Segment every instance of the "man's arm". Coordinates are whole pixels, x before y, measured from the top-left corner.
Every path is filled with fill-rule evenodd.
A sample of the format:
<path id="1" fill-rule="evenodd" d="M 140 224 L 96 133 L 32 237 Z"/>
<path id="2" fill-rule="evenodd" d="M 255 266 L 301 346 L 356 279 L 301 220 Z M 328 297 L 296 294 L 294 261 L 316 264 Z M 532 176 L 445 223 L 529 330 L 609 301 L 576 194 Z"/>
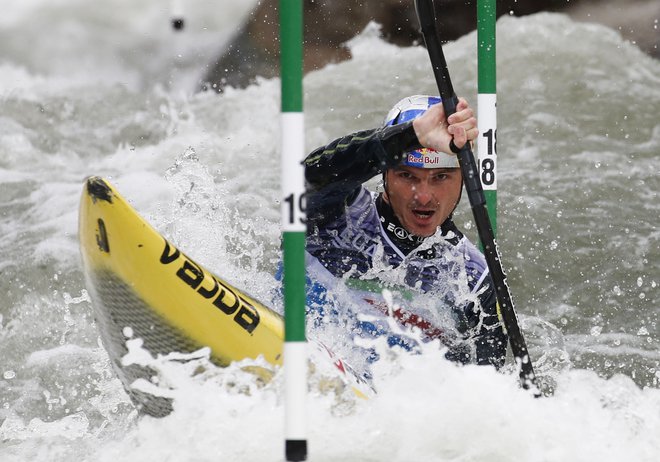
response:
<path id="1" fill-rule="evenodd" d="M 482 308 L 481 317 L 481 326 L 480 331 L 474 338 L 476 349 L 476 362 L 480 365 L 494 365 L 498 370 L 504 365 L 505 361 L 507 345 L 507 337 L 504 331 L 502 323 L 498 316 L 496 295 L 492 279 L 488 275 L 486 290 L 479 296 Z"/>
<path id="2" fill-rule="evenodd" d="M 361 184 L 387 169 L 399 163 L 403 152 L 421 148 L 411 122 L 407 123 L 384 128 L 361 131 L 335 140 L 326 146 L 321 147 L 310 153 L 304 161 L 305 175 L 307 191 L 307 215 L 310 222 L 322 222 L 336 217 L 351 200 L 360 188 Z"/>
<path id="3" fill-rule="evenodd" d="M 450 348 L 446 355 L 447 359 L 465 364 L 492 365 L 499 369 L 504 365 L 507 351 L 507 338 L 497 312 L 497 300 L 492 280 L 488 274 L 482 283 L 480 291 L 478 304 L 470 303 L 461 308 L 456 307 L 457 330 L 462 334 L 464 341 Z"/>

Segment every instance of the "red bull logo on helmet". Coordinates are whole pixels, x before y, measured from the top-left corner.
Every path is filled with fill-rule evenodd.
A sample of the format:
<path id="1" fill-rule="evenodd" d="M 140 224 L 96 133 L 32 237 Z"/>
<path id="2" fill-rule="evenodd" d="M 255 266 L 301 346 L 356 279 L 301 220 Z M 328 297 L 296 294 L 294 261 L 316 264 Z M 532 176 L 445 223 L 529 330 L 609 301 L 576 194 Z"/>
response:
<path id="1" fill-rule="evenodd" d="M 418 150 L 408 152 L 404 161 L 403 164 L 411 167 L 422 168 L 458 168 L 459 166 L 457 158 L 455 155 L 437 151 L 427 148 L 423 148 Z"/>

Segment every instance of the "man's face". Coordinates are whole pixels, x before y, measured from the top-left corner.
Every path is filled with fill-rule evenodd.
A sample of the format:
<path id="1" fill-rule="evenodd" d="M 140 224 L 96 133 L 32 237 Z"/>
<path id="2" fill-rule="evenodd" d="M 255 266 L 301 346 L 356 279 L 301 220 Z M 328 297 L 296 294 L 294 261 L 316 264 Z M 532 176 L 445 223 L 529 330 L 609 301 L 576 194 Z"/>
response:
<path id="1" fill-rule="evenodd" d="M 426 169 L 406 166 L 400 166 L 386 171 L 386 190 L 383 197 L 391 206 L 395 215 L 408 231 L 418 236 L 425 237 L 433 235 L 437 229 L 448 217 L 454 209 L 459 199 L 462 184 L 460 168 L 450 168 Z"/>

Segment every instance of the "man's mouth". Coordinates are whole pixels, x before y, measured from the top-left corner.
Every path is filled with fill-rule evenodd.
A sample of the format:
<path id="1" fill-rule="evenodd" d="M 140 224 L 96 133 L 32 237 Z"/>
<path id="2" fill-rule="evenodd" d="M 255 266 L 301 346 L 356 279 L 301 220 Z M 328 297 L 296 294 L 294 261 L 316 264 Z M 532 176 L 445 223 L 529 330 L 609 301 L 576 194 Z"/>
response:
<path id="1" fill-rule="evenodd" d="M 414 209 L 412 211 L 415 216 L 421 219 L 427 219 L 433 216 L 435 212 L 434 210 Z"/>

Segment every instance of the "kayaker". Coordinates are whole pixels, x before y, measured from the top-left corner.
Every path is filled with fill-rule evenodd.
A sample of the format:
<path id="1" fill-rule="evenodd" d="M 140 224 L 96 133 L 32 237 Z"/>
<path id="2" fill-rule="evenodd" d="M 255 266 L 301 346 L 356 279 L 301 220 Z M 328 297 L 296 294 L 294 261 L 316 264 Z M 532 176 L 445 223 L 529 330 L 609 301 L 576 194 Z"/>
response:
<path id="1" fill-rule="evenodd" d="M 335 140 L 311 152 L 304 161 L 307 192 L 306 201 L 307 224 L 308 318 L 316 326 L 338 321 L 362 337 L 387 336 L 388 344 L 414 350 L 416 341 L 389 328 L 385 318 L 393 315 L 404 326 L 417 326 L 425 338 L 440 338 L 448 347 L 447 357 L 455 361 L 500 367 L 504 364 L 507 342 L 497 312 L 494 288 L 483 256 L 455 225 L 452 215 L 461 197 L 462 179 L 456 155 L 450 150 L 476 140 L 478 132 L 473 110 L 464 99 L 460 100 L 455 113 L 447 120 L 439 97 L 417 95 L 402 99 L 392 108 L 381 127 L 357 132 Z M 393 307 L 375 303 L 368 311 L 366 320 L 357 304 L 330 303 L 329 298 L 335 298 L 336 286 L 330 280 L 359 289 L 375 285 L 397 295 L 406 290 L 429 302 L 423 307 Z M 364 183 L 382 174 L 382 191 L 370 191 Z"/>

